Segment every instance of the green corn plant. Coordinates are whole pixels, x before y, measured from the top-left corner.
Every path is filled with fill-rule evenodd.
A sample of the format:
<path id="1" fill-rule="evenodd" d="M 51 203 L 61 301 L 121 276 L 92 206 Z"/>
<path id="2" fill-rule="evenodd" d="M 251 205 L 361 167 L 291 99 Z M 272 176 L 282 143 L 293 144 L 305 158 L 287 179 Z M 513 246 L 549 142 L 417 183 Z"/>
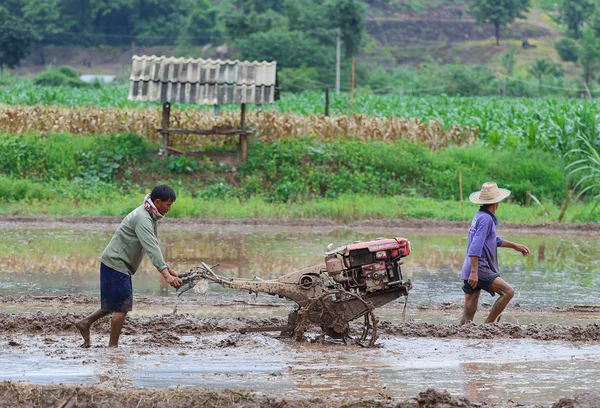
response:
<path id="1" fill-rule="evenodd" d="M 600 201 L 600 155 L 590 138 L 582 134 L 578 134 L 577 139 L 580 143 L 580 147 L 574 148 L 569 151 L 568 156 L 577 156 L 576 160 L 564 167 L 569 176 L 579 178 L 574 187 L 577 192 L 576 200 L 588 192 L 595 194 L 591 199 Z"/>

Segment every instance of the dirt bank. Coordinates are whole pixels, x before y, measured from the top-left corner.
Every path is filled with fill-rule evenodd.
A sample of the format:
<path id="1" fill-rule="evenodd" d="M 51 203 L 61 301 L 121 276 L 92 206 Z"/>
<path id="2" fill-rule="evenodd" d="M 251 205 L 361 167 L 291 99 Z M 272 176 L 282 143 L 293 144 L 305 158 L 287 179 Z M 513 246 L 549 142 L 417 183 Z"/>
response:
<path id="1" fill-rule="evenodd" d="M 310 219 L 210 219 L 203 218 L 193 219 L 179 219 L 167 218 L 162 225 L 162 229 L 200 229 L 204 227 L 217 227 L 221 230 L 238 230 L 242 227 L 246 230 L 273 231 L 309 231 L 313 232 L 324 231 L 329 231 L 342 228 L 349 228 L 362 231 L 379 231 L 387 229 L 395 229 L 405 231 L 409 230 L 415 233 L 436 234 L 446 234 L 451 233 L 464 234 L 468 226 L 467 222 L 436 220 L 373 220 L 356 222 L 348 225 L 338 224 L 330 220 Z M 121 221 L 123 217 L 69 217 L 21 216 L 6 216 L 0 218 L 0 229 L 38 228 L 42 229 L 61 228 L 86 230 L 90 229 L 111 230 Z M 598 224 L 560 224 L 556 223 L 540 224 L 520 224 L 502 223 L 502 232 L 506 234 L 515 233 L 523 235 L 549 235 L 572 236 L 600 236 Z"/>
<path id="2" fill-rule="evenodd" d="M 445 391 L 439 391 L 431 389 L 421 393 L 416 397 L 402 402 L 386 400 L 386 398 L 353 400 L 330 400 L 319 398 L 289 399 L 249 392 L 228 390 L 220 391 L 210 391 L 194 389 L 174 389 L 161 391 L 141 390 L 115 391 L 101 387 L 91 386 L 78 387 L 62 385 L 39 386 L 9 382 L 0 382 L 0 392 L 4 397 L 0 403 L 0 407 L 49 407 L 58 406 L 62 408 L 85 407 L 113 407 L 117 406 L 125 408 L 164 407 L 196 407 L 203 406 L 223 408 L 231 407 L 242 408 L 302 408 L 307 407 L 348 408 L 355 407 L 436 408 L 471 407 L 492 406 L 485 404 L 473 404 L 464 398 L 455 398 Z"/>
<path id="3" fill-rule="evenodd" d="M 44 386 L 24 384 L 5 381 L 0 383 L 0 392 L 3 396 L 0 407 L 58 407 L 62 408 L 89 407 L 113 407 L 118 406 L 123 408 L 168 407 L 177 407 L 182 408 L 204 406 L 223 408 L 231 407 L 242 408 L 302 408 L 306 407 L 323 408 L 393 407 L 398 408 L 452 408 L 489 407 L 526 407 L 509 401 L 500 405 L 489 405 L 485 403 L 471 403 L 468 399 L 453 397 L 446 391 L 430 389 L 413 398 L 401 402 L 388 400 L 384 396 L 377 399 L 343 400 L 331 400 L 319 398 L 290 399 L 244 391 L 227 390 L 221 391 L 211 391 L 195 389 L 145 390 L 134 390 L 118 391 L 96 386 L 85 386 L 51 385 Z M 572 398 L 564 398 L 552 405 L 552 408 L 594 408 L 600 398 L 600 393 L 585 393 Z"/>

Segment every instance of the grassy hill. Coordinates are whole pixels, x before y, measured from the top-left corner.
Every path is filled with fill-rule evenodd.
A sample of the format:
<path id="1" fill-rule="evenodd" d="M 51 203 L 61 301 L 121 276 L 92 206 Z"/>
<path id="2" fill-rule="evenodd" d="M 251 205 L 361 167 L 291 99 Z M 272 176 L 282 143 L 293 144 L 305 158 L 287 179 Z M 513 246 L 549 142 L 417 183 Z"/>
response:
<path id="1" fill-rule="evenodd" d="M 501 46 L 495 44 L 493 25 L 479 23 L 467 13 L 467 1 L 461 0 L 442 1 L 438 0 L 401 0 L 395 1 L 371 0 L 366 25 L 373 46 L 378 47 L 369 51 L 369 60 L 389 66 L 396 65 L 409 65 L 417 67 L 424 62 L 432 60 L 439 63 L 457 63 L 471 65 L 481 64 L 488 65 L 492 71 L 503 71 L 500 55 L 512 46 L 517 50 L 515 73 L 525 72 L 528 66 L 539 58 L 545 58 L 561 64 L 567 75 L 576 73 L 577 69 L 574 64 L 561 62 L 553 44 L 564 36 L 555 20 L 557 14 L 553 3 L 541 1 L 532 1 L 532 7 L 524 20 L 518 19 L 512 24 L 501 30 Z M 527 39 L 535 48 L 523 49 L 522 39 Z"/>
<path id="2" fill-rule="evenodd" d="M 366 24 L 368 36 L 365 49 L 358 59 L 358 63 L 389 68 L 399 66 L 419 67 L 422 62 L 430 61 L 445 64 L 487 65 L 492 72 L 504 72 L 500 56 L 511 47 L 517 48 L 516 65 L 513 75 L 525 75 L 529 66 L 538 58 L 547 58 L 562 65 L 567 78 L 578 75 L 578 69 L 574 64 L 561 62 L 553 44 L 564 35 L 553 17 L 556 13 L 554 3 L 548 0 L 534 0 L 526 19 L 518 21 L 501 30 L 501 46 L 496 46 L 491 25 L 478 23 L 467 13 L 467 0 L 369 0 Z M 127 79 L 132 54 L 179 55 L 176 47 L 99 47 L 94 49 L 73 47 L 49 47 L 37 50 L 25 60 L 17 70 L 19 74 L 34 74 L 43 70 L 48 65 L 69 65 L 75 67 L 80 73 L 109 74 Z M 219 57 L 234 57 L 234 51 L 230 48 L 223 53 L 216 53 L 216 46 L 208 47 L 205 55 Z M 523 37 L 536 48 L 523 49 L 521 45 Z"/>

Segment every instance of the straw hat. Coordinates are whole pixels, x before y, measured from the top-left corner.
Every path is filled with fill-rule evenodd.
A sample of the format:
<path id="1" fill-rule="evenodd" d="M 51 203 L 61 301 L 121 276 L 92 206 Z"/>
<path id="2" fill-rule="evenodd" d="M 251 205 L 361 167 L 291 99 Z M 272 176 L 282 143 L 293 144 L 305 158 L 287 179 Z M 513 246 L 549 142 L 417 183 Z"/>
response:
<path id="1" fill-rule="evenodd" d="M 482 185 L 481 191 L 473 192 L 469 197 L 470 201 L 476 204 L 493 204 L 498 203 L 508 197 L 512 193 L 508 190 L 499 188 L 495 182 L 487 182 Z"/>

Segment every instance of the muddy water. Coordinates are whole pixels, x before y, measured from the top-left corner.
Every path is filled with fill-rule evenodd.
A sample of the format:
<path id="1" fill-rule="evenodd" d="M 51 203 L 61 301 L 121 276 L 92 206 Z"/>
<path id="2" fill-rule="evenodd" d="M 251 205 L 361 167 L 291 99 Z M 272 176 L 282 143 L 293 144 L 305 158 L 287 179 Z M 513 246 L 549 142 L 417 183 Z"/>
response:
<path id="1" fill-rule="evenodd" d="M 377 310 L 382 322 L 378 349 L 364 349 L 353 346 L 303 344 L 259 334 L 197 332 L 198 322 L 170 327 L 158 332 L 176 309 L 195 318 L 216 318 L 217 327 L 230 317 L 251 316 L 258 319 L 285 318 L 291 303 L 265 295 L 257 297 L 213 287 L 204 295 L 191 293 L 178 300 L 146 260 L 134 278 L 135 306 L 128 320 L 119 351 L 97 346 L 85 351 L 79 348 L 68 313 L 86 313 L 94 308 L 98 292 L 98 258 L 109 239 L 113 228 L 5 229 L 0 244 L 0 310 L 9 316 L 0 328 L 0 379 L 23 380 L 38 383 L 99 384 L 111 387 L 167 387 L 244 388 L 282 396 L 365 397 L 411 397 L 428 388 L 446 389 L 453 395 L 464 396 L 476 402 L 534 404 L 549 404 L 600 386 L 600 349 L 597 330 L 598 312 L 572 313 L 564 310 L 578 304 L 599 305 L 600 239 L 596 237 L 504 236 L 529 246 L 533 255 L 526 259 L 509 250 L 499 250 L 503 276 L 518 292 L 499 326 L 477 326 L 459 331 L 455 325 L 463 299 L 457 275 L 463 261 L 466 241 L 462 235 L 424 235 L 421 231 L 355 230 L 344 228 L 318 232 L 248 229 L 160 230 L 163 251 L 176 270 L 183 271 L 202 262 L 219 265 L 220 273 L 227 276 L 274 278 L 305 266 L 322 263 L 325 246 L 385 236 L 405 236 L 411 240 L 413 252 L 404 262 L 404 274 L 414 282 L 405 316 L 398 301 Z M 22 319 L 31 311 L 44 312 L 21 332 L 9 321 Z M 107 344 L 106 321 L 94 333 L 95 345 Z M 480 307 L 485 310 L 494 299 L 483 294 Z M 17 300 L 10 299 L 21 294 L 33 295 Z M 563 308 L 557 313 L 548 312 L 557 307 Z M 483 310 L 475 319 L 483 320 Z"/>
<path id="2" fill-rule="evenodd" d="M 167 227 L 160 235 L 166 259 L 179 271 L 184 271 L 204 261 L 210 264 L 220 263 L 219 272 L 227 276 L 273 278 L 305 266 L 323 263 L 323 251 L 330 242 L 336 245 L 383 236 L 404 236 L 410 239 L 413 251 L 404 263 L 404 275 L 413 281 L 414 288 L 409 299 L 414 304 L 449 302 L 462 302 L 463 296 L 457 277 L 464 258 L 465 237 L 458 235 L 424 235 L 419 231 L 382 230 L 370 232 L 361 232 L 346 228 L 323 232 L 306 232 L 242 231 L 207 231 L 174 230 Z M 97 296 L 98 282 L 99 256 L 109 240 L 112 229 L 97 230 L 70 229 L 8 229 L 2 231 L 4 239 L 0 243 L 0 295 L 17 294 L 52 295 L 70 293 Z M 515 305 L 538 307 L 566 307 L 576 304 L 598 304 L 597 295 L 600 291 L 600 280 L 596 273 L 600 266 L 600 238 L 515 236 L 507 235 L 507 239 L 523 242 L 531 248 L 532 255 L 526 259 L 510 249 L 500 249 L 501 274 L 516 290 Z M 137 295 L 174 296 L 146 259 L 134 280 L 134 289 Z M 224 290 L 212 287 L 210 295 L 223 295 Z M 484 294 L 481 301 L 491 303 L 494 299 Z"/>
<path id="3" fill-rule="evenodd" d="M 119 388 L 141 387 L 166 388 L 178 385 L 213 389 L 242 388 L 293 398 L 303 396 L 356 398 L 382 396 L 405 398 L 413 396 L 427 388 L 446 389 L 453 395 L 467 397 L 474 402 L 502 403 L 510 400 L 522 404 L 550 404 L 563 397 L 571 397 L 584 391 L 597 388 L 599 384 L 600 346 L 596 344 L 579 344 L 528 340 L 494 341 L 489 340 L 389 338 L 380 341 L 381 348 L 363 349 L 355 346 L 300 344 L 266 335 L 219 334 L 215 335 L 169 337 L 162 342 L 155 336 L 124 336 L 121 349 L 92 348 L 88 350 L 76 349 L 74 336 L 42 336 L 12 337 L 13 346 L 0 348 L 0 379 L 23 380 L 36 383 L 102 384 Z M 98 336 L 97 341 L 106 342 L 106 336 Z"/>

